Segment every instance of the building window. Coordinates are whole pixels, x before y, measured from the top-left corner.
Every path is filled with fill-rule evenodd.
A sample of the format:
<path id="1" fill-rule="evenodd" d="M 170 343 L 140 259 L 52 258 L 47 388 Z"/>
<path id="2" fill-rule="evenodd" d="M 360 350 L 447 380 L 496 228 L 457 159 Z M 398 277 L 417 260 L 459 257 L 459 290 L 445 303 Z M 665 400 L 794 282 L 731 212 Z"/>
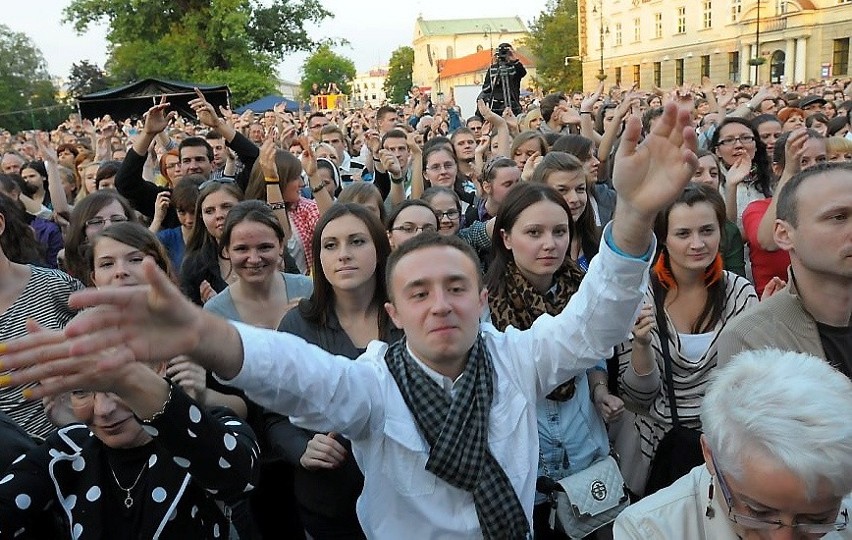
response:
<path id="1" fill-rule="evenodd" d="M 787 1 L 785 0 L 776 0 L 776 14 L 781 15 L 786 14 L 787 10 Z"/>
<path id="2" fill-rule="evenodd" d="M 710 77 L 710 55 L 702 55 L 700 59 L 700 69 L 701 77 Z"/>
<path id="3" fill-rule="evenodd" d="M 640 77 L 641 68 L 640 65 L 636 64 L 637 65 L 633 65 L 633 82 L 637 87 L 641 86 Z"/>
<path id="4" fill-rule="evenodd" d="M 850 38 L 834 39 L 832 64 L 833 76 L 848 74 L 848 69 L 850 49 Z"/>
<path id="5" fill-rule="evenodd" d="M 684 84 L 684 59 L 675 59 L 675 77 L 676 85 L 680 86 Z"/>
<path id="6" fill-rule="evenodd" d="M 730 17 L 731 22 L 737 22 L 742 12 L 742 0 L 731 0 L 731 4 Z"/>
<path id="7" fill-rule="evenodd" d="M 728 78 L 733 82 L 740 82 L 740 54 L 738 51 L 728 53 Z"/>
<path id="8" fill-rule="evenodd" d="M 616 85 L 621 85 L 622 77 L 622 71 L 621 67 L 616 67 L 615 70 L 615 81 Z"/>
<path id="9" fill-rule="evenodd" d="M 641 19 L 639 18 L 635 18 L 634 21 L 634 42 L 639 42 L 641 39 Z"/>
<path id="10" fill-rule="evenodd" d="M 682 34 L 686 32 L 686 7 L 677 7 L 677 34 Z"/>
<path id="11" fill-rule="evenodd" d="M 655 20 L 655 38 L 662 38 L 663 27 L 662 20 L 662 14 L 663 13 L 659 12 L 654 14 Z"/>
<path id="12" fill-rule="evenodd" d="M 615 46 L 621 46 L 622 44 L 622 25 L 620 22 L 616 22 L 618 23 L 615 23 Z"/>
<path id="13" fill-rule="evenodd" d="M 703 3 L 703 28 L 708 29 L 712 28 L 712 2 L 709 0 L 705 0 Z"/>
<path id="14" fill-rule="evenodd" d="M 662 87 L 661 74 L 662 62 L 654 62 L 653 67 L 653 71 L 654 85 L 658 87 Z"/>

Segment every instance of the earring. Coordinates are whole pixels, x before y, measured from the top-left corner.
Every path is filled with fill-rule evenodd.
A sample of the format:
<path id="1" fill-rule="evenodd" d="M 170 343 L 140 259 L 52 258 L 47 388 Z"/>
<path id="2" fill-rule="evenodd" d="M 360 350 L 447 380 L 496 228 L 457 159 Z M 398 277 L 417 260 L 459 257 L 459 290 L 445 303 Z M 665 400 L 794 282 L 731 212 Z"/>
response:
<path id="1" fill-rule="evenodd" d="M 709 486 L 708 493 L 708 503 L 705 514 L 708 519 L 713 519 L 715 516 L 715 511 L 712 506 L 712 502 L 714 497 L 714 483 L 711 477 L 711 482 Z"/>

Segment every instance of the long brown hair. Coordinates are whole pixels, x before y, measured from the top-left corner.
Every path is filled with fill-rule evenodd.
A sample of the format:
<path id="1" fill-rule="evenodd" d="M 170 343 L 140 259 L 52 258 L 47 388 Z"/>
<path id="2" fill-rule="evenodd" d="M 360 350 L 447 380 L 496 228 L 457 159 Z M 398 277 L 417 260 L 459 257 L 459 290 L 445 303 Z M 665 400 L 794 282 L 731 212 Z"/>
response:
<path id="1" fill-rule="evenodd" d="M 380 339 L 387 340 L 390 336 L 384 335 L 390 328 L 389 316 L 383 306 L 388 300 L 385 275 L 386 263 L 391 250 L 385 229 L 377 217 L 364 206 L 354 203 L 341 204 L 337 203 L 324 213 L 316 225 L 312 239 L 312 247 L 314 255 L 312 274 L 314 282 L 312 295 L 299 303 L 299 310 L 305 319 L 317 325 L 327 325 L 328 313 L 335 308 L 335 292 L 323 269 L 320 255 L 322 248 L 322 232 L 329 223 L 343 216 L 351 215 L 362 221 L 368 230 L 376 251 L 375 287 L 371 304 L 377 309 Z"/>
<path id="2" fill-rule="evenodd" d="M 707 184 L 689 183 L 678 198 L 657 216 L 654 232 L 659 240 L 668 237 L 669 219 L 670 213 L 675 206 L 682 204 L 692 207 L 700 203 L 710 203 L 716 216 L 721 236 L 720 249 L 724 240 L 724 228 L 726 220 L 725 202 L 719 192 Z M 715 261 L 705 270 L 707 293 L 707 298 L 701 312 L 693 324 L 690 331 L 695 334 L 708 332 L 712 330 L 721 318 L 724 309 L 726 297 L 726 286 L 725 279 L 717 279 L 711 275 Z M 668 291 L 672 286 L 676 286 L 665 246 L 663 243 L 657 261 L 650 273 L 651 283 L 656 303 L 663 305 Z"/>

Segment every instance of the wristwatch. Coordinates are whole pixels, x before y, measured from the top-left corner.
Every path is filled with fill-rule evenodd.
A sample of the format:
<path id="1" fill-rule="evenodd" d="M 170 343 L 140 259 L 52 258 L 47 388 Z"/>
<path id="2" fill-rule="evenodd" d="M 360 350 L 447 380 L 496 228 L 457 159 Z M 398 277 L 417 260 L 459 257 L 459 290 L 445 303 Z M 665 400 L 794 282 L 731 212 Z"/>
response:
<path id="1" fill-rule="evenodd" d="M 317 186 L 313 187 L 311 187 L 311 192 L 315 194 L 325 189 L 325 184 L 323 183 Z"/>

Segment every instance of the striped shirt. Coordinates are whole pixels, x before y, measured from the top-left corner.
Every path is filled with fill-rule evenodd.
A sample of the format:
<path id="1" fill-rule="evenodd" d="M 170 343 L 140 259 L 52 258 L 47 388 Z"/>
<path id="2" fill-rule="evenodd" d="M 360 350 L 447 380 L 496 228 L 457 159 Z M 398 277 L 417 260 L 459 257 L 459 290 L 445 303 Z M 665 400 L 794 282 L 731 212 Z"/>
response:
<path id="1" fill-rule="evenodd" d="M 0 341 L 4 342 L 8 340 L 26 335 L 26 322 L 30 317 L 47 329 L 62 329 L 77 313 L 68 307 L 68 298 L 70 294 L 85 287 L 82 283 L 61 271 L 37 267 L 30 265 L 30 278 L 22 292 L 0 316 Z M 36 384 L 25 385 L 0 389 L 0 409 L 7 414 L 19 425 L 32 436 L 44 438 L 56 429 L 47 419 L 41 401 L 25 401 L 22 396 L 22 390 Z"/>
<path id="2" fill-rule="evenodd" d="M 679 420 L 685 427 L 700 428 L 700 409 L 711 373 L 717 364 L 717 349 L 719 334 L 732 318 L 750 306 L 757 303 L 756 291 L 747 279 L 725 270 L 725 298 L 722 314 L 713 331 L 713 335 L 706 350 L 699 358 L 690 358 L 684 355 L 681 340 L 670 317 L 666 314 L 668 331 L 669 351 L 672 358 L 672 369 L 674 392 L 677 402 Z M 655 362 L 651 372 L 643 376 L 638 376 L 631 366 L 632 343 L 628 341 L 618 346 L 615 351 L 619 362 L 619 384 L 623 399 L 637 410 L 636 423 L 641 439 L 640 444 L 642 453 L 649 463 L 660 440 L 671 427 L 671 411 L 664 377 L 665 369 L 657 326 L 651 330 L 651 345 Z M 645 302 L 654 305 L 653 293 L 649 290 L 645 297 Z"/>

